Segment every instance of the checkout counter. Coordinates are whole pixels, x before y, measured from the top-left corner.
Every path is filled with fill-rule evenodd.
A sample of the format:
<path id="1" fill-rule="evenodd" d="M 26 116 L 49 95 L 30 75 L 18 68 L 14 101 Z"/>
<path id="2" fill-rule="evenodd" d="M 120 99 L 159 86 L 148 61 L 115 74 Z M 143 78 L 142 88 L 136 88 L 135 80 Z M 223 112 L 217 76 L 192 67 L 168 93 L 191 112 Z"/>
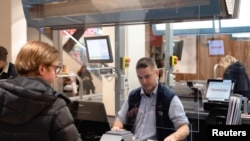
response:
<path id="1" fill-rule="evenodd" d="M 197 141 L 204 140 L 204 138 L 207 138 L 207 132 L 208 134 L 207 127 L 207 118 L 209 114 L 209 112 L 202 109 L 194 110 L 196 109 L 192 109 L 186 108 L 188 109 L 185 109 L 186 114 L 189 119 L 190 123 L 190 128 L 191 132 L 190 134 L 189 141 Z M 250 125 L 250 115 L 246 114 L 242 114 L 241 117 L 241 124 L 244 125 Z"/>
<path id="2" fill-rule="evenodd" d="M 72 102 L 69 106 L 69 108 L 73 116 L 76 127 L 81 135 L 82 140 L 85 141 L 133 141 L 133 134 L 129 131 L 112 131 L 111 128 L 110 122 L 107 115 L 105 107 L 103 102 L 93 100 L 94 97 L 93 97 L 86 95 L 87 96 L 83 96 L 81 100 L 74 97 L 70 98 Z M 101 95 L 95 94 L 95 97 L 97 98 Z"/>
<path id="3" fill-rule="evenodd" d="M 207 118 L 210 112 L 203 109 L 203 97 L 205 93 L 206 86 L 206 82 L 202 81 L 193 82 L 193 86 L 188 86 L 185 82 L 177 83 L 176 87 L 171 87 L 178 95 L 183 103 L 186 114 L 189 119 L 190 123 L 190 132 L 191 130 L 190 137 L 185 141 L 199 141 L 205 137 L 207 133 Z M 100 103 L 95 103 L 102 101 L 100 100 L 94 101 L 95 97 L 99 99 L 102 95 L 97 94 L 95 95 L 87 95 L 76 97 L 71 98 L 72 101 L 77 101 L 82 105 L 91 104 L 90 108 L 86 108 L 79 113 L 73 111 L 73 115 L 75 119 L 80 119 L 83 123 L 85 119 L 89 123 L 90 118 L 92 120 L 104 122 L 106 124 L 101 127 L 107 127 L 99 134 L 96 140 L 105 141 L 121 140 L 128 141 L 132 141 L 132 133 L 125 131 L 119 132 L 110 130 L 110 126 L 107 123 L 109 123 L 108 119 L 105 118 L 106 116 L 103 117 L 101 115 L 107 115 L 104 108 L 104 105 Z M 241 120 L 241 124 L 250 124 L 250 116 L 242 114 Z M 100 128 L 92 123 L 88 128 L 84 129 L 83 133 L 87 133 L 87 130 L 92 129 L 91 127 L 96 127 L 92 130 L 96 129 L 100 132 Z M 103 112 L 95 112 L 103 108 Z M 94 109 L 98 107 L 99 104 L 99 109 Z M 90 113 L 95 114 L 93 115 L 89 114 Z M 76 125 L 80 125 L 77 122 Z M 79 102 L 79 98 L 81 99 Z M 85 111 L 90 110 L 92 111 Z M 98 119 L 94 119 L 97 118 L 98 117 Z M 97 124 L 100 125 L 100 123 Z M 102 114 L 98 115 L 97 114 Z M 86 123 L 85 126 L 86 128 Z"/>
<path id="4" fill-rule="evenodd" d="M 206 90 L 206 82 L 204 81 L 195 81 L 192 86 L 186 82 L 181 82 L 175 84 L 177 85 L 171 88 L 177 93 L 177 94 L 180 98 L 183 104 L 186 114 L 189 119 L 190 123 L 190 128 L 191 132 L 190 136 L 188 140 L 193 141 L 198 141 L 202 140 L 207 137 L 207 128 L 208 118 L 210 111 L 208 110 L 204 110 L 204 98 L 203 100 Z M 248 115 L 248 110 L 244 109 L 242 109 L 241 120 L 241 124 L 244 125 L 249 125 L 250 123 L 250 115 Z M 245 103 L 243 104 L 243 108 L 247 108 L 248 106 L 249 105 L 244 105 Z M 195 88 L 195 90 L 192 89 Z"/>

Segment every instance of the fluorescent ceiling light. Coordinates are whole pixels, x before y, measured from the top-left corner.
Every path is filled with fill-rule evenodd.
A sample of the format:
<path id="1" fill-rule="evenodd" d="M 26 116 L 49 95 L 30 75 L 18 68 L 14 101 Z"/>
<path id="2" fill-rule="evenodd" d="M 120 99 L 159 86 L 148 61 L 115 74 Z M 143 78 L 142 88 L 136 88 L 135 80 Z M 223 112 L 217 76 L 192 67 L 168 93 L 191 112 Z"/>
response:
<path id="1" fill-rule="evenodd" d="M 173 28 L 174 30 L 187 29 L 196 29 L 209 28 L 213 28 L 213 24 L 212 21 L 197 21 L 193 22 L 187 22 L 175 23 L 173 24 Z M 163 24 L 156 24 L 155 26 L 157 31 L 158 30 L 164 30 L 166 29 L 166 25 L 165 23 Z"/>
<path id="2" fill-rule="evenodd" d="M 219 28 L 230 27 L 239 27 L 250 26 L 249 14 L 250 12 L 249 6 L 250 4 L 250 0 L 240 0 L 239 5 L 239 14 L 238 19 L 228 19 L 220 20 L 220 26 Z M 214 28 L 218 29 L 217 25 L 216 27 L 213 27 L 213 20 L 209 20 L 211 21 L 201 21 L 187 22 L 173 23 L 173 30 L 177 30 L 186 29 L 188 30 L 193 29 L 201 29 L 210 28 Z M 234 8 L 235 1 L 233 0 L 226 0 L 227 5 L 229 12 L 232 12 L 233 12 Z M 165 24 L 156 24 L 156 30 L 165 30 L 166 26 Z M 230 10 L 231 8 L 231 11 Z"/>
<path id="3" fill-rule="evenodd" d="M 250 33 L 236 33 L 232 34 L 232 37 L 235 38 L 250 38 Z"/>
<path id="4" fill-rule="evenodd" d="M 190 22 L 174 23 L 173 25 L 173 29 L 178 29 L 176 30 L 181 29 L 196 29 L 209 28 L 213 28 L 213 24 L 212 21 L 196 21 L 194 22 Z"/>

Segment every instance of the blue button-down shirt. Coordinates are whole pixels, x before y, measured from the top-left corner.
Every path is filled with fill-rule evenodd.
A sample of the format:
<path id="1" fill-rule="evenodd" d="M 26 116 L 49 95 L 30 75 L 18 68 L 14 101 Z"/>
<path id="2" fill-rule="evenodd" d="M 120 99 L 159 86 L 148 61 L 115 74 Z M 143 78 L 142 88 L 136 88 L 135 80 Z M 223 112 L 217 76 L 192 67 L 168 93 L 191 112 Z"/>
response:
<path id="1" fill-rule="evenodd" d="M 155 113 L 156 107 L 155 109 L 157 94 L 157 88 L 159 87 L 156 87 L 153 92 L 150 97 L 146 96 L 142 88 L 141 91 L 141 100 L 138 113 L 136 119 L 135 123 L 136 125 L 134 135 L 135 141 L 146 141 L 149 139 L 153 140 L 157 140 L 156 131 L 156 117 Z M 169 116 L 170 118 L 173 122 L 175 127 L 177 128 L 184 123 L 189 123 L 188 118 L 187 118 L 180 100 L 177 96 L 174 96 L 172 100 L 170 105 Z M 128 108 L 128 101 L 126 100 L 118 113 L 117 119 L 121 121 L 124 124 L 126 124 L 126 115 Z M 175 110 L 170 110 L 173 109 Z"/>

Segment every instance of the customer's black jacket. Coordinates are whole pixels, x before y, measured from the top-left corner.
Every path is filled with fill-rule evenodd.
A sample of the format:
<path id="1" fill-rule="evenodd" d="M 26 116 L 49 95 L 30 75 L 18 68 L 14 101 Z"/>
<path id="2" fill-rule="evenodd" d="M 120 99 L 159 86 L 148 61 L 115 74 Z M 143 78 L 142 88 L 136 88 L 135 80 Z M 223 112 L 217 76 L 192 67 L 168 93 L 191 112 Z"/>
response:
<path id="1" fill-rule="evenodd" d="M 0 141 L 81 141 L 80 135 L 78 133 L 71 115 L 66 104 L 65 99 L 62 95 L 56 94 L 50 86 L 50 85 L 41 79 L 36 78 L 17 77 L 13 79 L 9 79 L 5 81 L 0 81 Z"/>
<path id="2" fill-rule="evenodd" d="M 248 76 L 246 72 L 245 66 L 241 63 L 240 62 L 236 62 L 236 63 L 231 64 L 225 71 L 223 75 L 223 78 L 226 79 L 232 79 L 236 81 L 234 89 L 234 93 L 243 95 L 249 99 L 250 99 L 250 84 Z"/>

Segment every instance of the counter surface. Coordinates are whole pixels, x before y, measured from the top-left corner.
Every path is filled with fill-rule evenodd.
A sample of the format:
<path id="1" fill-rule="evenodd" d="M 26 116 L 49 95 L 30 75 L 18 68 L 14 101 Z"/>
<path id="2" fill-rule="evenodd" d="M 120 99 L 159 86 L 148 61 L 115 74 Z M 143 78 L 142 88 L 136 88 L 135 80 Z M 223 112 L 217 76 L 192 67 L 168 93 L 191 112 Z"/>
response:
<path id="1" fill-rule="evenodd" d="M 202 109 L 193 109 L 185 108 L 185 110 L 186 114 L 189 119 L 196 119 L 205 120 L 209 113 L 207 112 L 209 111 L 205 111 Z M 244 124 L 250 124 L 250 114 L 242 114 L 241 119 L 241 123 Z"/>

